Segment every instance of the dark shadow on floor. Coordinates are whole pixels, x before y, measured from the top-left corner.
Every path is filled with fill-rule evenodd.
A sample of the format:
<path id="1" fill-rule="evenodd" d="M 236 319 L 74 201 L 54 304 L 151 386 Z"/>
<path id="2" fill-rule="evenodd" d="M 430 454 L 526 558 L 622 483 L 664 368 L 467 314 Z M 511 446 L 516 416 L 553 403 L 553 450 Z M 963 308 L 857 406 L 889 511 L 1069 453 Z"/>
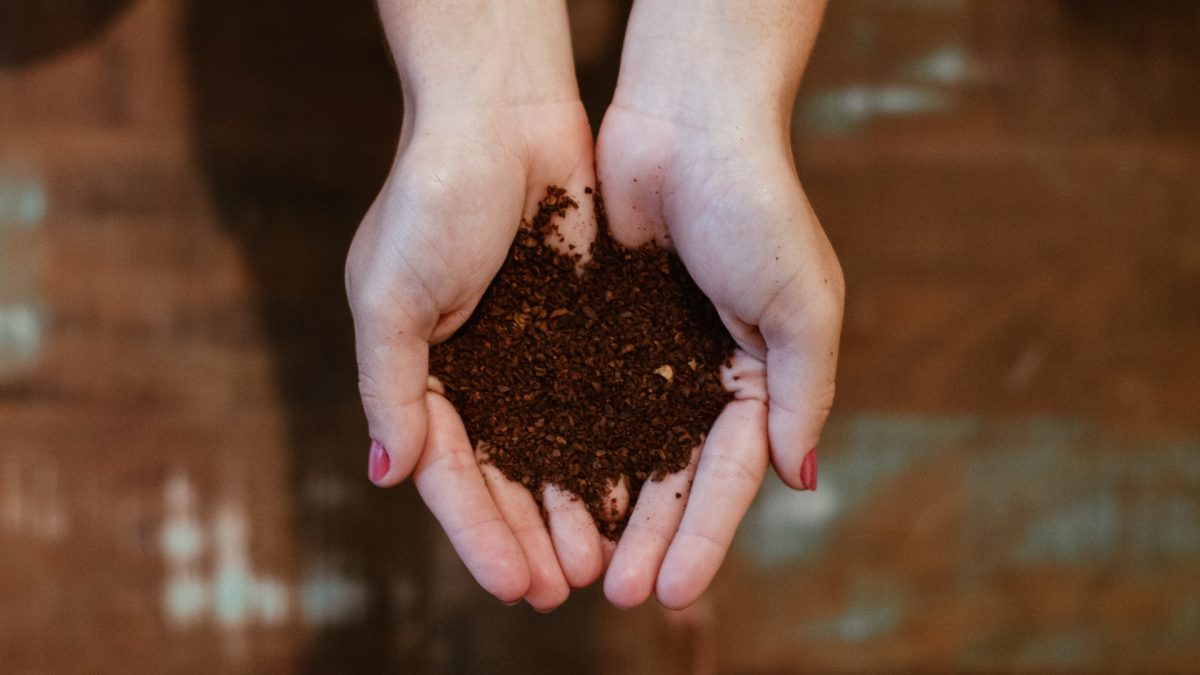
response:
<path id="1" fill-rule="evenodd" d="M 506 610 L 476 587 L 448 589 L 437 587 L 432 552 L 441 535 L 409 484 L 387 492 L 372 488 L 365 479 L 368 436 L 358 401 L 351 319 L 343 292 L 343 259 L 356 226 L 387 174 L 402 118 L 399 92 L 372 3 L 322 0 L 298 6 L 282 1 L 201 0 L 191 3 L 186 29 L 189 74 L 195 95 L 194 141 L 224 225 L 242 245 L 276 361 L 276 375 L 287 411 L 289 459 L 302 567 L 331 561 L 370 584 L 368 614 L 352 623 L 319 632 L 302 662 L 313 672 L 426 672 L 433 657 L 443 667 L 481 668 L 495 672 L 589 672 L 595 667 L 586 643 L 591 614 L 586 603 L 546 619 L 526 610 Z M 593 68 L 583 77 L 594 115 L 610 97 L 617 68 L 615 57 L 607 68 Z M 334 478 L 354 496 L 337 509 L 305 501 L 307 485 Z M 405 584 L 416 589 L 415 600 L 395 590 Z M 512 650 L 513 643 L 536 646 Z"/>
<path id="2" fill-rule="evenodd" d="M 24 66 L 41 59 L 50 58 L 77 46 L 100 34 L 123 9 L 130 5 L 130 0 L 8 0 L 0 3 L 0 68 Z M 53 29 L 34 29 L 34 27 L 53 27 Z"/>
<path id="3" fill-rule="evenodd" d="M 429 525 L 411 486 L 384 492 L 366 483 L 367 431 L 358 405 L 352 325 L 343 290 L 343 260 L 355 227 L 385 177 L 398 135 L 401 112 L 400 96 L 371 3 L 322 0 L 298 5 L 280 1 L 202 0 L 192 2 L 185 30 L 191 82 L 195 95 L 194 141 L 223 223 L 240 243 L 252 277 L 261 314 L 273 351 L 278 387 L 286 405 L 291 490 L 296 516 L 300 569 L 329 565 L 368 583 L 367 613 L 356 620 L 316 632 L 308 655 L 297 660 L 315 672 L 421 672 L 424 668 L 422 650 L 397 645 L 398 617 L 393 589 L 398 581 L 427 579 Z M 307 499 L 312 485 L 340 483 L 349 494 L 336 505 Z M 416 617 L 425 611 L 420 600 L 402 610 Z"/>

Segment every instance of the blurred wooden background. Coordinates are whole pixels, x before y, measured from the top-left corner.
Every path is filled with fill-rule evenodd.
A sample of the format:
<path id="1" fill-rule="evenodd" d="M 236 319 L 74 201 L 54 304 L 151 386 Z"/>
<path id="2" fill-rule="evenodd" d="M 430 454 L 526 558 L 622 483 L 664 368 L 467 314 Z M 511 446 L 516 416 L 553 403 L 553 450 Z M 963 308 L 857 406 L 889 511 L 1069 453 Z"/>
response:
<path id="1" fill-rule="evenodd" d="M 475 587 L 409 486 L 383 493 L 365 482 L 366 437 L 357 402 L 349 316 L 342 297 L 341 264 L 350 234 L 389 167 L 401 105 L 370 2 L 43 0 L 0 4 L 0 672 L 773 672 L 915 670 L 1191 670 L 1200 662 L 1200 73 L 1200 10 L 1195 2 L 1094 0 L 832 0 L 793 125 L 800 173 L 847 271 L 848 297 L 838 404 L 822 449 L 820 491 L 798 495 L 768 482 L 713 590 L 695 610 L 671 615 L 652 605 L 620 613 L 589 588 L 549 617 L 498 605 Z M 572 2 L 583 94 L 597 122 L 614 80 L 625 2 Z"/>

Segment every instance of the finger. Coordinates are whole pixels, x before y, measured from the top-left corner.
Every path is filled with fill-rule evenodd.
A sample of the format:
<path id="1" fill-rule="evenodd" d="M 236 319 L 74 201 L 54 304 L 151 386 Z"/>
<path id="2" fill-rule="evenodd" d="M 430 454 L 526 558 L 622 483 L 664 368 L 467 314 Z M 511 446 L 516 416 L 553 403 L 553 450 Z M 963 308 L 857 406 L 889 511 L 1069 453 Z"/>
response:
<path id="1" fill-rule="evenodd" d="M 704 445 L 684 515 L 667 551 L 657 578 L 656 593 L 661 603 L 668 608 L 677 609 L 685 607 L 696 601 L 714 578 L 731 544 L 738 525 L 749 507 L 765 473 L 768 455 L 766 435 L 767 411 L 762 402 L 754 399 L 741 399 L 730 402 L 717 419 Z"/>
<path id="2" fill-rule="evenodd" d="M 405 479 L 415 467 L 426 439 L 427 424 L 425 395 L 428 366 L 428 343 L 414 330 L 409 330 L 407 322 L 402 320 L 394 324 L 395 330 L 386 333 L 373 327 L 356 327 L 356 337 L 359 373 L 359 390 L 372 441 L 370 456 L 369 477 L 377 486 L 392 486 Z"/>
<path id="3" fill-rule="evenodd" d="M 484 480 L 500 513 L 514 535 L 524 554 L 530 574 L 530 584 L 524 599 L 538 612 L 548 612 L 565 602 L 569 594 L 569 586 L 556 557 L 553 544 L 537 504 L 528 490 L 523 486 L 506 478 L 496 467 L 485 462 L 480 464 Z"/>
<path id="4" fill-rule="evenodd" d="M 768 400 L 766 367 L 763 360 L 738 347 L 727 365 L 722 366 L 720 373 L 723 387 L 737 400 L 752 399 L 767 404 Z"/>
<path id="5" fill-rule="evenodd" d="M 630 496 L 627 478 L 622 475 L 616 482 L 608 481 L 609 490 L 604 499 L 605 508 L 601 512 L 602 518 L 608 522 L 614 522 L 620 520 L 625 514 L 629 508 Z"/>
<path id="6" fill-rule="evenodd" d="M 615 554 L 617 547 L 617 542 L 610 539 L 606 536 L 602 536 L 601 539 L 602 552 L 604 564 L 604 568 L 608 568 Z"/>
<path id="7" fill-rule="evenodd" d="M 560 137 L 575 139 L 577 145 L 571 148 L 555 147 L 538 153 L 532 164 L 536 168 L 528 178 L 531 189 L 525 213 L 535 213 L 540 203 L 547 199 L 546 189 L 550 186 L 565 188 L 564 203 L 570 204 L 556 220 L 556 229 L 546 241 L 563 255 L 579 255 L 582 263 L 590 259 L 590 246 L 597 234 L 594 199 L 596 186 L 594 159 L 591 134 L 568 133 L 567 125 L 587 125 L 586 112 L 579 108 L 575 112 L 578 119 L 568 116 L 561 117 L 562 121 L 548 123 L 564 125 Z M 545 132 L 552 133 L 552 128 Z"/>
<path id="8" fill-rule="evenodd" d="M 553 196 L 542 193 L 538 200 L 551 200 L 561 203 L 569 204 L 554 221 L 554 227 L 545 239 L 546 243 L 561 254 L 578 258 L 581 265 L 591 259 L 590 247 L 597 234 L 597 226 L 594 208 L 595 190 L 589 186 L 593 182 L 593 175 L 590 171 L 583 175 L 574 175 L 567 178 L 561 186 L 567 192 L 561 197 Z"/>
<path id="9" fill-rule="evenodd" d="M 604 563 L 601 536 L 592 517 L 581 500 L 551 484 L 544 490 L 544 502 L 547 512 L 552 543 L 566 581 L 571 587 L 580 588 L 591 584 L 602 572 Z"/>
<path id="10" fill-rule="evenodd" d="M 472 575 L 484 589 L 506 603 L 518 601 L 529 591 L 530 573 L 520 545 L 494 503 L 481 474 L 461 420 L 448 401 L 438 394 L 431 393 L 426 397 L 429 410 L 430 431 L 425 450 L 415 472 L 414 481 L 419 493 L 447 534 L 454 548 Z"/>
<path id="11" fill-rule="evenodd" d="M 632 608 L 644 602 L 653 591 L 665 554 L 682 518 L 701 448 L 697 446 L 688 465 L 684 470 L 669 475 L 660 481 L 648 480 L 643 486 L 633 512 L 614 554 L 605 577 L 604 590 L 609 601 L 620 608 Z"/>
<path id="12" fill-rule="evenodd" d="M 615 483 L 609 483 L 609 491 L 605 498 L 608 508 L 602 509 L 599 515 L 600 521 L 596 523 L 598 530 L 601 534 L 601 549 L 603 561 L 602 570 L 607 569 L 617 548 L 617 541 L 611 538 L 616 530 L 616 524 L 625 514 L 629 507 L 630 497 L 627 478 L 623 476 Z"/>
<path id="13" fill-rule="evenodd" d="M 599 519 L 598 530 L 602 535 L 604 540 L 613 544 L 605 553 L 605 563 L 606 567 L 615 549 L 615 543 L 609 537 L 615 536 L 618 530 L 619 523 L 629 510 L 630 496 L 627 478 L 623 475 L 615 482 L 607 481 L 608 491 L 601 501 L 601 507 L 596 517 Z"/>
<path id="14" fill-rule="evenodd" d="M 670 129 L 663 129 L 661 135 L 645 134 L 645 129 L 636 125 L 624 124 L 613 125 L 602 124 L 597 144 L 597 172 L 602 188 L 609 229 L 614 239 L 623 245 L 635 248 L 653 240 L 663 245 L 670 246 L 670 237 L 662 216 L 664 195 L 663 177 L 667 168 L 663 163 L 663 158 L 672 156 L 668 148 L 662 147 L 662 142 L 647 142 L 647 138 L 670 138 Z M 647 118 L 643 121 L 645 126 L 659 126 L 661 122 Z M 638 137 L 622 138 L 637 132 Z"/>
<path id="15" fill-rule="evenodd" d="M 771 459 L 781 480 L 795 489 L 815 489 L 815 449 L 833 402 L 838 348 L 842 316 L 842 304 L 839 294 L 825 286 L 841 282 L 832 278 L 835 270 L 813 281 L 801 278 L 781 290 L 764 311 L 760 326 L 767 348 L 767 382 L 769 398 L 768 424 Z"/>

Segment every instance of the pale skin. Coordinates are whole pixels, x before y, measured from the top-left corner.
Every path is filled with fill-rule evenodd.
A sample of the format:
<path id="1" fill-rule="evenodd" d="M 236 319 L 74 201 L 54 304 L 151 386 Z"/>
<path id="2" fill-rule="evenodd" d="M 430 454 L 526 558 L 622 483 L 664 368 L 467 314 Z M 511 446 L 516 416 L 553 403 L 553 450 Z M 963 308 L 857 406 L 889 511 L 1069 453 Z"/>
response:
<path id="1" fill-rule="evenodd" d="M 637 0 L 628 26 L 618 86 L 594 147 L 574 78 L 565 7 L 561 0 L 465 0 L 453 3 L 381 0 L 381 16 L 400 74 L 406 104 L 402 135 L 392 172 L 359 229 L 347 262 L 347 290 L 354 314 L 362 396 L 372 439 L 386 449 L 387 463 L 372 462 L 375 483 L 391 487 L 410 476 L 480 586 L 506 603 L 524 600 L 542 612 L 564 603 L 570 591 L 603 577 L 606 596 L 617 606 L 632 607 L 655 595 L 666 608 L 693 604 L 712 581 L 770 462 L 787 485 L 803 489 L 802 464 L 816 444 L 832 402 L 843 296 L 842 271 L 795 173 L 789 130 L 793 101 L 818 27 L 824 2 L 796 0 Z M 629 246 L 653 240 L 673 246 L 740 346 L 723 379 L 734 395 L 686 470 L 644 487 L 619 545 L 604 540 L 580 502 L 550 487 L 545 494 L 548 524 L 528 491 L 477 460 L 462 422 L 428 373 L 428 346 L 445 339 L 464 323 L 503 261 L 522 217 L 530 214 L 548 185 L 562 185 L 582 204 L 565 225 L 566 237 L 580 243 L 595 235 L 590 199 L 582 188 L 602 183 L 613 236 Z"/>

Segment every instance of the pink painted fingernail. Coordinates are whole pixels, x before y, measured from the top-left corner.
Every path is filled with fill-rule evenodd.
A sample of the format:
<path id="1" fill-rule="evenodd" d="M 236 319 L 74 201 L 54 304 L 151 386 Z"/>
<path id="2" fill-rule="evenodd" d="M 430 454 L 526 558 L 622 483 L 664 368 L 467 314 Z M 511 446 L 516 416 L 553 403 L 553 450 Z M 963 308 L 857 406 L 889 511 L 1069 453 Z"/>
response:
<path id="1" fill-rule="evenodd" d="M 807 454 L 802 464 L 800 471 L 800 478 L 802 485 L 802 490 L 816 490 L 817 486 L 817 467 L 816 448 L 812 448 Z"/>
<path id="2" fill-rule="evenodd" d="M 390 467 L 390 458 L 388 453 L 384 446 L 377 441 L 372 440 L 369 455 L 369 479 L 374 483 L 379 483 L 389 471 Z"/>

